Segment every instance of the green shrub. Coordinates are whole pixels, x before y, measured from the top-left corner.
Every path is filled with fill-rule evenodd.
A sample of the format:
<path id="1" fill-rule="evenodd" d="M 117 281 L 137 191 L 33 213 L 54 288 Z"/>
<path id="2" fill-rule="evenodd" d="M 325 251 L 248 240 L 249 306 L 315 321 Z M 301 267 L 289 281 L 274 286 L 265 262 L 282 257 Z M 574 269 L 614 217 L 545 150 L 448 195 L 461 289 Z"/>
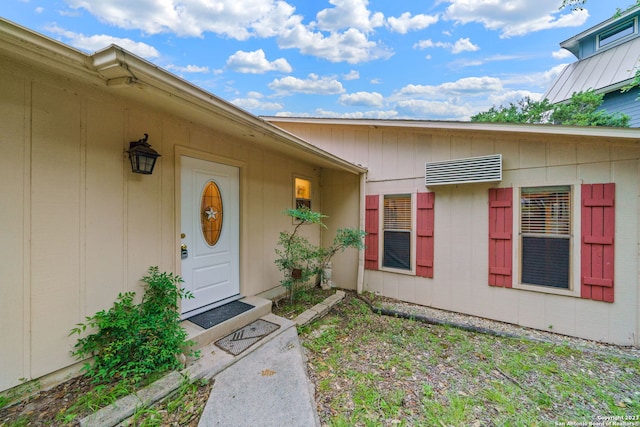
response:
<path id="1" fill-rule="evenodd" d="M 186 340 L 188 334 L 180 325 L 178 303 L 181 298 L 194 298 L 191 294 L 179 286 L 183 279 L 171 273 L 160 273 L 157 267 L 150 267 L 147 274 L 141 279 L 145 284 L 145 294 L 139 304 L 134 304 L 135 292 L 121 293 L 111 309 L 100 311 L 72 330 L 70 335 L 75 334 L 82 335 L 88 328 L 97 331 L 89 335 L 79 338 L 72 353 L 79 360 L 93 356 L 93 364 L 87 362 L 83 368 L 88 376 L 93 378 L 96 383 L 123 380 L 136 384 L 151 374 L 181 367 L 178 355 L 184 352 L 190 355 L 196 355 L 190 348 L 195 343 Z"/>

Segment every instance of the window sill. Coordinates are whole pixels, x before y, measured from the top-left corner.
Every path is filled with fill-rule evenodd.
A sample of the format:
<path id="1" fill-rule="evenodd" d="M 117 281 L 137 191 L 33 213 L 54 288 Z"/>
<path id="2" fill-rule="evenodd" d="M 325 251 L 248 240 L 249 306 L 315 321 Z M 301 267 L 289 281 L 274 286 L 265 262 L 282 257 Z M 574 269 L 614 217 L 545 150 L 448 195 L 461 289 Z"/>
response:
<path id="1" fill-rule="evenodd" d="M 565 289 L 549 287 L 538 285 L 517 284 L 513 284 L 511 288 L 516 289 L 530 291 L 555 295 L 575 297 L 580 297 L 579 289 Z"/>
<path id="2" fill-rule="evenodd" d="M 402 274 L 407 275 L 415 275 L 415 271 L 413 270 L 407 270 L 394 268 L 386 267 L 382 267 L 381 266 L 380 271 L 392 273 Z"/>

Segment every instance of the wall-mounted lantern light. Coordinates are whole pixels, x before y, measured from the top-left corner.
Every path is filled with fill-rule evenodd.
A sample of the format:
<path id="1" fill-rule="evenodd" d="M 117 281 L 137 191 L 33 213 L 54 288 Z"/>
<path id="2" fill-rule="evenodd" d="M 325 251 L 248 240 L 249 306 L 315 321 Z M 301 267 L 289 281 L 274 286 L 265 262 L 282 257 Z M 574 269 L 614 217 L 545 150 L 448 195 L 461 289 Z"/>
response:
<path id="1" fill-rule="evenodd" d="M 134 173 L 147 174 L 152 174 L 157 158 L 161 156 L 158 152 L 151 148 L 150 144 L 146 143 L 149 135 L 145 133 L 143 138 L 137 141 L 130 142 L 130 146 L 128 152 L 133 174 Z"/>

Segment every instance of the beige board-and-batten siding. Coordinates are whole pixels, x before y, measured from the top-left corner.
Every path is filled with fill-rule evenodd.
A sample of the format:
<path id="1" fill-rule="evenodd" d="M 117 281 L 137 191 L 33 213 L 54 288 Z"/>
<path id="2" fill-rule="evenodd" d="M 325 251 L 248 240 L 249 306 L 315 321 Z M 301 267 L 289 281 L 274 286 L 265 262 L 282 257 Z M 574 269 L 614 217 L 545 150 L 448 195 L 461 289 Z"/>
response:
<path id="1" fill-rule="evenodd" d="M 0 122 L 0 193 L 2 197 L 0 213 L 0 317 L 0 391 L 20 384 L 23 379 L 38 378 L 73 366 L 75 362 L 70 353 L 77 337 L 69 335 L 71 328 L 99 310 L 109 308 L 120 292 L 135 291 L 142 296 L 141 278 L 150 266 L 159 266 L 161 270 L 180 273 L 179 156 L 187 155 L 240 167 L 240 293 L 245 296 L 278 291 L 281 276 L 274 263 L 278 232 L 292 228 L 292 220 L 281 213 L 294 203 L 293 178 L 301 175 L 311 180 L 313 206 L 342 221 L 340 226 L 358 226 L 358 169 L 308 149 L 298 150 L 295 140 L 283 143 L 277 131 L 273 137 L 248 126 L 244 135 L 227 124 L 230 115 L 239 115 L 238 123 L 259 121 L 229 105 L 220 107 L 221 113 L 208 112 L 162 93 L 155 102 L 146 85 L 113 88 L 89 69 L 82 69 L 88 57 L 47 40 L 42 43 L 70 55 L 65 65 L 36 55 L 30 57 L 3 45 L 0 49 Z M 152 175 L 133 175 L 125 152 L 130 141 L 140 139 L 147 132 L 150 144 L 162 155 Z M 345 283 L 355 283 L 358 255 L 352 265 L 341 265 Z M 303 231 L 315 244 L 324 238 L 319 227 L 309 226 Z M 323 178 L 333 193 L 324 201 L 321 190 Z M 355 197 L 355 201 L 339 202 L 342 197 Z M 149 72 L 160 72 L 150 65 Z M 169 103 L 183 103 L 179 108 Z"/>
<path id="2" fill-rule="evenodd" d="M 404 273 L 386 271 L 382 268 L 365 271 L 364 289 L 401 300 L 579 337 L 623 345 L 640 345 L 638 261 L 639 223 L 639 185 L 640 131 L 588 128 L 496 126 L 467 123 L 451 123 L 327 120 L 272 118 L 273 123 L 316 144 L 320 147 L 368 168 L 366 194 L 372 195 L 435 192 L 435 213 L 433 278 L 417 277 L 414 272 Z M 615 183 L 615 301 L 611 303 L 580 298 L 579 240 L 574 234 L 571 276 L 572 292 L 555 292 L 547 288 L 519 286 L 518 264 L 519 260 L 517 218 L 514 218 L 514 288 L 488 286 L 488 194 L 490 187 L 513 188 L 516 205 L 520 186 L 572 185 L 573 194 L 579 195 L 582 184 Z M 503 154 L 503 173 L 502 182 L 431 186 L 425 187 L 425 163 L 487 155 Z M 580 211 L 574 209 L 574 222 L 579 220 Z"/>

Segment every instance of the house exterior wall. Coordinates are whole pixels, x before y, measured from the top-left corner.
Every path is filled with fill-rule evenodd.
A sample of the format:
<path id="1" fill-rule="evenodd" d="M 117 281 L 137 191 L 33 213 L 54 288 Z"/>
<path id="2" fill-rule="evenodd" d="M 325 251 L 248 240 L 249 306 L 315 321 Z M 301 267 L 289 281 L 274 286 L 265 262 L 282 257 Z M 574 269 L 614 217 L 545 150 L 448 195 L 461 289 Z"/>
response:
<path id="1" fill-rule="evenodd" d="M 291 219 L 281 213 L 294 204 L 293 176 L 304 176 L 312 181 L 312 198 L 319 208 L 325 208 L 349 225 L 358 226 L 358 201 L 339 204 L 341 197 L 352 197 L 360 188 L 352 173 L 328 170 L 272 150 L 250 140 L 230 137 L 216 131 L 216 124 L 225 118 L 211 116 L 211 126 L 202 125 L 120 97 L 117 89 L 109 89 L 11 61 L 0 61 L 0 195 L 0 272 L 0 391 L 19 384 L 21 378 L 36 378 L 70 366 L 76 361 L 69 355 L 76 338 L 67 336 L 74 326 L 101 309 L 109 308 L 120 292 L 135 291 L 142 296 L 141 278 L 150 266 L 180 274 L 179 167 L 178 155 L 183 154 L 240 166 L 240 259 L 240 293 L 245 296 L 279 291 L 280 273 L 273 264 L 279 231 L 292 229 Z M 133 175 L 125 151 L 130 141 L 140 139 L 147 132 L 150 143 L 161 155 L 153 175 Z M 352 283 L 358 267 L 342 265 L 336 270 Z M 321 229 L 310 225 L 303 231 L 315 244 L 321 241 Z M 321 187 L 325 173 L 332 195 L 323 200 Z"/>
<path id="2" fill-rule="evenodd" d="M 636 128 L 640 127 L 640 102 L 637 101 L 640 96 L 640 89 L 635 88 L 624 93 L 617 91 L 606 93 L 603 98 L 603 101 L 599 108 L 600 110 L 604 110 L 610 113 L 616 112 L 625 114 L 630 117 L 629 126 Z"/>
<path id="3" fill-rule="evenodd" d="M 584 338 L 623 345 L 640 345 L 640 321 L 637 310 L 640 299 L 638 277 L 639 210 L 638 199 L 640 194 L 638 162 L 640 150 L 635 143 L 600 138 L 559 135 L 532 135 L 519 133 L 416 128 L 397 126 L 359 126 L 335 123 L 288 122 L 284 119 L 276 124 L 340 156 L 369 168 L 366 184 L 366 195 L 379 195 L 408 193 L 435 192 L 435 213 L 433 278 L 416 277 L 414 263 L 413 272 L 395 272 L 388 269 L 365 270 L 364 290 L 410 302 Z M 490 188 L 515 188 L 548 185 L 571 185 L 575 194 L 582 184 L 615 183 L 615 302 L 609 303 L 580 298 L 579 239 L 573 236 L 571 282 L 572 296 L 537 286 L 520 286 L 517 273 L 520 256 L 518 246 L 518 220 L 514 217 L 514 284 L 512 288 L 488 286 L 488 192 Z M 503 178 L 501 182 L 424 187 L 425 162 L 464 158 L 492 154 L 503 154 Z M 573 208 L 573 221 L 579 221 L 579 210 Z M 518 204 L 518 193 L 514 191 L 514 205 Z"/>

